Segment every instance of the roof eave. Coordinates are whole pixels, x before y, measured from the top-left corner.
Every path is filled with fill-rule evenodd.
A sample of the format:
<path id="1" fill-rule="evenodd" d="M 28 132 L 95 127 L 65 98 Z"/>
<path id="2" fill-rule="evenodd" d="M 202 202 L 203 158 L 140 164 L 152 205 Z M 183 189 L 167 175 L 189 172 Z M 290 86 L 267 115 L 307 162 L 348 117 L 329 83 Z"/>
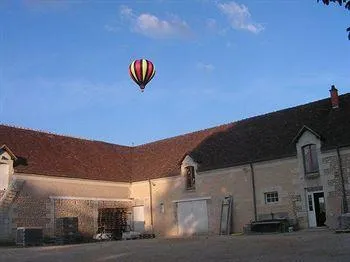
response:
<path id="1" fill-rule="evenodd" d="M 298 131 L 297 135 L 293 138 L 292 143 L 296 143 L 303 134 L 305 131 L 309 131 L 310 132 L 314 135 L 319 139 L 322 140 L 322 138 L 320 134 L 319 134 L 315 131 L 309 127 L 305 125 L 303 125 L 303 127 Z"/>
<path id="2" fill-rule="evenodd" d="M 0 148 L 1 149 L 3 149 L 5 151 L 11 156 L 12 160 L 16 161 L 17 159 L 16 155 L 10 150 L 8 146 L 5 145 L 7 144 L 3 144 Z"/>

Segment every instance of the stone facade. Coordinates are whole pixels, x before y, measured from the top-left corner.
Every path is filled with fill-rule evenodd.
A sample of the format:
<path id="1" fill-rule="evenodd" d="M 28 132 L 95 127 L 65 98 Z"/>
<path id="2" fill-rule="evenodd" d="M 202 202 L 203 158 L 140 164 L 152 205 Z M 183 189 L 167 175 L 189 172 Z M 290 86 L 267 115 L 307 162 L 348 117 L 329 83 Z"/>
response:
<path id="1" fill-rule="evenodd" d="M 346 197 L 347 199 L 347 207 L 349 212 L 350 206 L 349 204 L 350 200 L 350 192 L 349 190 L 350 186 L 349 182 L 350 172 L 350 151 L 346 150 L 340 150 L 340 154 L 342 169 L 342 177 L 341 175 L 338 154 L 337 156 L 336 152 L 329 153 L 322 159 L 323 161 L 324 173 L 327 179 L 327 184 L 324 186 L 328 189 L 327 192 L 327 205 L 329 211 L 327 215 L 327 224 L 333 228 L 337 226 L 338 222 L 338 217 L 342 211 L 344 211 L 343 191 L 343 187 L 342 183 L 344 183 Z"/>
<path id="2" fill-rule="evenodd" d="M 54 218 L 65 217 L 78 217 L 78 224 L 79 232 L 83 237 L 90 238 L 97 232 L 98 228 L 98 210 L 102 208 L 122 208 L 131 213 L 131 202 L 109 201 L 83 200 L 78 200 L 58 199 L 54 199 L 51 207 L 54 211 Z M 52 224 L 50 228 L 54 228 Z M 50 221 L 53 222 L 53 220 Z"/>
<path id="3" fill-rule="evenodd" d="M 242 232 L 245 225 L 255 219 L 253 200 L 252 173 L 249 165 L 210 171 L 196 174 L 196 188 L 193 190 L 185 190 L 185 177 L 182 175 L 175 177 L 150 180 L 152 193 L 153 221 L 155 233 L 159 235 L 177 235 L 178 231 L 177 224 L 177 206 L 176 202 L 180 200 L 200 198 L 208 198 L 207 202 L 209 229 L 209 234 L 219 234 L 220 223 L 221 205 L 225 197 L 232 195 L 234 204 L 233 213 L 233 228 L 235 232 Z M 273 161 L 254 164 L 257 212 L 257 217 L 266 216 L 270 216 L 271 212 L 277 215 L 284 215 L 296 219 L 296 214 L 301 207 L 301 195 L 295 192 L 297 177 L 297 162 L 296 158 Z M 149 181 L 132 183 L 131 195 L 134 201 L 145 205 L 145 210 L 146 226 L 150 227 L 150 215 L 149 206 L 150 192 Z M 278 203 L 266 204 L 264 200 L 264 193 L 276 190 L 279 192 L 280 201 Z M 164 208 L 164 212 L 159 211 L 162 204 Z"/>
<path id="4" fill-rule="evenodd" d="M 336 148 L 325 152 L 321 152 L 321 140 L 316 135 L 309 131 L 305 131 L 296 144 L 297 149 L 299 181 L 297 186 L 302 198 L 302 208 L 298 219 L 306 223 L 301 227 L 308 227 L 307 200 L 307 192 L 324 192 L 326 211 L 326 225 L 331 228 L 337 228 L 338 224 L 338 218 L 342 212 L 343 208 L 342 204 L 343 200 L 342 195 L 343 195 L 342 184 L 344 182 L 344 186 L 347 191 L 350 187 L 349 181 L 350 169 L 350 150 L 346 147 L 339 150 L 342 165 L 342 169 L 344 180 L 343 182 L 341 178 L 339 160 Z M 302 147 L 308 144 L 316 144 L 317 150 L 317 157 L 319 165 L 319 172 L 311 177 L 305 175 L 303 164 L 303 158 L 301 150 Z M 349 198 L 349 192 L 347 192 L 347 198 Z"/>
<path id="5" fill-rule="evenodd" d="M 153 232 L 160 236 L 178 236 L 177 207 L 178 201 L 197 198 L 206 199 L 208 214 L 208 234 L 219 234 L 221 207 L 222 201 L 229 195 L 233 196 L 233 232 L 242 232 L 245 225 L 254 220 L 256 215 L 257 220 L 281 217 L 286 217 L 297 222 L 300 228 L 308 228 L 307 201 L 307 192 L 323 191 L 325 195 L 327 216 L 327 225 L 333 228 L 337 227 L 337 219 L 342 211 L 342 183 L 339 166 L 339 161 L 336 150 L 321 152 L 319 146 L 318 155 L 320 169 L 317 176 L 309 178 L 304 175 L 301 152 L 295 157 L 274 160 L 203 172 L 196 172 L 196 177 L 195 189 L 186 190 L 184 171 L 177 176 L 161 178 L 130 183 L 118 183 L 62 178 L 57 178 L 26 174 L 14 174 L 11 178 L 24 179 L 25 184 L 7 214 L 1 215 L 13 231 L 20 226 L 38 226 L 43 227 L 45 236 L 54 236 L 54 222 L 57 217 L 74 216 L 79 217 L 79 230 L 83 236 L 90 237 L 97 231 L 98 208 L 113 207 L 125 208 L 131 215 L 133 206 L 144 206 L 145 227 L 146 231 Z M 343 147 L 340 151 L 344 181 L 349 205 L 350 199 L 350 150 Z M 296 148 L 310 142 L 318 143 L 317 138 L 309 133 L 300 137 Z M 266 202 L 265 196 L 266 192 L 278 192 L 278 201 L 270 203 Z M 185 166 L 193 165 L 197 171 L 198 166 L 190 157 L 186 157 L 183 162 L 181 171 Z M 254 208 L 253 179 L 253 172 L 255 192 L 256 214 Z"/>
<path id="6" fill-rule="evenodd" d="M 149 181 L 136 182 L 131 184 L 131 196 L 138 205 L 144 205 L 145 213 L 146 227 L 151 230 L 150 191 L 152 195 L 153 224 L 156 235 L 177 235 L 177 200 L 208 197 L 207 203 L 209 227 L 209 234 L 219 234 L 221 203 L 226 196 L 232 195 L 234 203 L 233 214 L 233 228 L 235 232 L 241 232 L 246 224 L 255 219 L 253 198 L 252 175 L 250 164 L 241 166 L 196 173 L 196 190 L 185 190 L 185 177 L 181 175 L 176 177 L 156 179 Z M 321 191 L 325 192 L 327 225 L 332 228 L 337 228 L 337 218 L 342 213 L 341 199 L 342 195 L 336 151 L 323 152 L 319 150 L 318 155 L 320 166 L 319 175 L 311 179 L 305 177 L 300 156 L 253 164 L 256 195 L 256 213 L 257 220 L 286 217 L 296 224 L 300 229 L 309 227 L 307 208 L 307 192 Z M 345 185 L 349 199 L 350 150 L 343 149 L 341 153 Z M 265 203 L 265 192 L 278 192 L 278 203 Z M 161 204 L 164 208 L 164 212 L 160 212 Z M 151 182 L 151 190 L 149 185 Z"/>
<path id="7" fill-rule="evenodd" d="M 14 239 L 16 227 L 42 227 L 45 236 L 54 236 L 54 222 L 56 218 L 68 216 L 77 216 L 79 220 L 79 228 L 80 232 L 83 236 L 90 237 L 97 232 L 97 225 L 98 209 L 108 207 L 117 207 L 124 208 L 129 211 L 133 201 L 129 200 L 130 192 L 130 183 L 113 183 L 94 181 L 88 181 L 73 179 L 67 179 L 47 177 L 31 175 L 16 175 L 15 173 L 14 178 L 20 178 L 25 180 L 24 186 L 12 204 L 8 214 L 12 217 L 9 220 L 9 225 L 12 229 L 12 238 Z"/>

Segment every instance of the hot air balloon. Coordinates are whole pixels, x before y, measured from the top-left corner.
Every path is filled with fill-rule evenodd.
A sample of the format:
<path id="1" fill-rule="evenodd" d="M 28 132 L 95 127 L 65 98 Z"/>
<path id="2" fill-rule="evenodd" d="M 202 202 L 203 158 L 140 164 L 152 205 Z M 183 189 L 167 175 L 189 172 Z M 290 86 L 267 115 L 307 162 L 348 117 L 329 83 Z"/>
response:
<path id="1" fill-rule="evenodd" d="M 144 59 L 140 59 L 132 62 L 129 67 L 129 73 L 132 79 L 140 88 L 142 92 L 143 92 L 146 86 L 151 80 L 154 77 L 155 73 L 155 68 L 152 62 L 148 60 Z"/>

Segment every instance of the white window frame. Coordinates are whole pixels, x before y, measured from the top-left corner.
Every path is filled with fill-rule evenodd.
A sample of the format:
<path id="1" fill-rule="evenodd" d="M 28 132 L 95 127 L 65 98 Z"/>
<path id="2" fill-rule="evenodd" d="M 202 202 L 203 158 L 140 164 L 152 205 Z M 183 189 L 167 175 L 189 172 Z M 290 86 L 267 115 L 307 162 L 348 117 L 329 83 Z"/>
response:
<path id="1" fill-rule="evenodd" d="M 268 204 L 280 202 L 279 201 L 278 191 L 271 191 L 269 192 L 265 192 L 264 195 L 265 204 Z"/>

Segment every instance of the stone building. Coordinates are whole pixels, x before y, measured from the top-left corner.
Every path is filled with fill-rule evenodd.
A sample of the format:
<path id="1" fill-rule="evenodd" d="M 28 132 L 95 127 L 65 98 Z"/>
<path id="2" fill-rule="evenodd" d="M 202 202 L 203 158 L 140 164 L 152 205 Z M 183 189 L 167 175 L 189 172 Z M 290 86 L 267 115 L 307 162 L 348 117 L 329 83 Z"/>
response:
<path id="1" fill-rule="evenodd" d="M 0 125 L 0 241 L 12 240 L 17 227 L 42 227 L 46 236 L 54 236 L 55 220 L 61 217 L 78 217 L 80 234 L 89 238 L 108 222 L 107 217 L 118 217 L 118 223 L 126 223 L 138 231 L 154 232 L 157 236 L 170 236 L 202 233 L 207 234 L 220 234 L 222 203 L 229 196 L 233 198 L 232 219 L 232 232 L 242 232 L 245 225 L 253 221 L 271 218 L 288 218 L 301 228 L 325 226 L 336 228 L 339 215 L 348 212 L 350 197 L 350 93 L 338 96 L 337 90 L 333 86 L 329 98 L 204 130 L 133 147 L 123 146 L 4 125 Z M 108 226 L 119 227 L 115 224 Z"/>

